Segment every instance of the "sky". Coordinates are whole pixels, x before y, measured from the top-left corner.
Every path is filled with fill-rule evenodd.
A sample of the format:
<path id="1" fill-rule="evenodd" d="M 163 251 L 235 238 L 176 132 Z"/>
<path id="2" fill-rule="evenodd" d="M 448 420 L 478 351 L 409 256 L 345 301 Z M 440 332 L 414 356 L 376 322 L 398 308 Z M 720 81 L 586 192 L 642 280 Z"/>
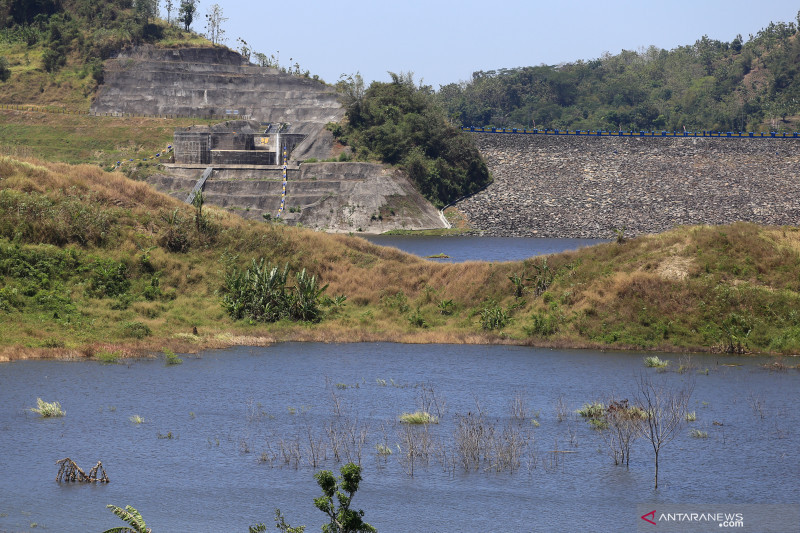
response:
<path id="1" fill-rule="evenodd" d="M 656 2 L 640 0 L 549 1 L 529 0 L 407 0 L 390 2 L 365 0 L 281 2 L 262 0 L 200 0 L 193 30 L 205 33 L 205 15 L 210 5 L 219 3 L 227 20 L 222 25 L 228 47 L 238 48 L 237 37 L 246 40 L 255 51 L 277 56 L 282 65 L 299 64 L 302 71 L 307 70 L 334 84 L 342 74 L 360 73 L 366 82 L 391 80 L 387 72 L 413 72 L 414 79 L 438 90 L 441 85 L 470 80 L 473 72 L 525 66 L 548 65 L 599 58 L 606 52 L 617 54 L 622 50 L 637 50 L 653 45 L 668 50 L 695 42 L 704 35 L 728 43 L 741 33 L 745 41 L 771 22 L 796 22 L 800 3 L 788 0 L 667 0 Z"/>

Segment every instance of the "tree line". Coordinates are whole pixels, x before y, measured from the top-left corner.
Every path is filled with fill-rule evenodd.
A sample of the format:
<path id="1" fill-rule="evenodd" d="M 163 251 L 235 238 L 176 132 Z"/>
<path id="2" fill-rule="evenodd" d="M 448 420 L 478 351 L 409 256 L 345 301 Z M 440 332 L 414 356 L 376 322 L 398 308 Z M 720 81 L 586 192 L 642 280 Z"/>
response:
<path id="1" fill-rule="evenodd" d="M 773 23 L 745 40 L 740 34 L 729 43 L 703 36 L 693 44 L 667 50 L 652 46 L 634 51 L 624 50 L 615 55 L 607 53 L 596 59 L 549 66 L 545 65 L 475 72 L 469 81 L 441 86 L 436 96 L 454 122 L 468 126 L 622 130 L 759 131 L 792 129 L 791 119 L 799 112 L 800 80 L 796 77 L 800 61 L 799 23 Z"/>

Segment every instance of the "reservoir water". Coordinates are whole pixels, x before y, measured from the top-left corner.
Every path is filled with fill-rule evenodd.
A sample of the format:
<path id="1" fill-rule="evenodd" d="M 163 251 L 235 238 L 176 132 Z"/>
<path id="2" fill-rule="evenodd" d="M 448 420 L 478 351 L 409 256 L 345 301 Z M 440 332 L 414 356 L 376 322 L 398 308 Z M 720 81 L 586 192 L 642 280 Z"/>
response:
<path id="1" fill-rule="evenodd" d="M 443 254 L 450 257 L 434 260 L 448 262 L 482 261 L 497 262 L 523 260 L 533 256 L 553 254 L 568 250 L 572 250 L 608 241 L 600 239 L 567 239 L 545 238 L 495 237 L 460 236 L 417 236 L 369 235 L 363 237 L 371 242 L 383 246 L 390 246 L 421 257 Z"/>
<path id="2" fill-rule="evenodd" d="M 100 531 L 124 524 L 106 509 L 106 504 L 137 507 L 153 531 L 247 531 L 248 526 L 263 521 L 272 531 L 274 510 L 280 507 L 290 524 L 318 530 L 325 516 L 312 505 L 319 492 L 312 475 L 323 467 L 335 471 L 349 459 L 363 465 L 363 481 L 353 506 L 365 510 L 365 519 L 383 532 L 446 531 L 628 531 L 636 529 L 638 503 L 754 504 L 800 502 L 800 409 L 800 371 L 768 371 L 761 366 L 767 360 L 735 357 L 660 355 L 671 360 L 667 373 L 644 367 L 642 354 L 494 346 L 287 343 L 263 348 L 239 347 L 184 357 L 184 364 L 166 366 L 163 359 L 126 361 L 123 365 L 88 362 L 21 361 L 0 366 L 0 531 Z M 658 490 L 653 488 L 653 452 L 649 442 L 639 439 L 633 445 L 629 467 L 615 466 L 599 433 L 574 412 L 585 403 L 612 397 L 634 400 L 641 376 L 673 390 L 694 379 L 689 410 L 697 414 L 661 452 Z M 57 460 L 67 457 L 87 471 L 100 459 L 112 481 L 107 485 L 56 484 Z M 474 464 L 465 462 L 467 428 L 481 428 L 484 455 Z M 43 420 L 29 410 L 38 398 L 60 402 L 67 416 Z M 414 427 L 398 422 L 398 416 L 423 408 L 438 417 L 438 423 Z"/>

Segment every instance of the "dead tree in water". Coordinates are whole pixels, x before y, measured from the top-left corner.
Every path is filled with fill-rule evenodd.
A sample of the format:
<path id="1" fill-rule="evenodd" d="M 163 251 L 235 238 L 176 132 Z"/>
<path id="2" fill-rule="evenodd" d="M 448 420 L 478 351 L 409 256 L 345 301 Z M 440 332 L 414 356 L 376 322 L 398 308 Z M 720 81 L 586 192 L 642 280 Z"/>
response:
<path id="1" fill-rule="evenodd" d="M 88 475 L 73 461 L 69 457 L 56 462 L 60 467 L 56 479 L 57 483 L 66 482 L 82 482 L 86 483 L 97 482 L 108 483 L 109 479 L 100 461 L 90 470 Z M 97 475 L 99 470 L 101 474 L 99 478 Z"/>

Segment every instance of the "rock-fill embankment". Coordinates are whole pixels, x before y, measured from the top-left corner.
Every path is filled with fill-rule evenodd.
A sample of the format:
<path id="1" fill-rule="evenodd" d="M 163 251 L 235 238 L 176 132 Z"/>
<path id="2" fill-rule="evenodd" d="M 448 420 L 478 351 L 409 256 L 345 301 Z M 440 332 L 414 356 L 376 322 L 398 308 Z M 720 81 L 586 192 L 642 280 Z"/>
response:
<path id="1" fill-rule="evenodd" d="M 474 133 L 474 138 L 495 180 L 487 189 L 456 204 L 473 226 L 490 235 L 587 238 L 613 238 L 623 228 L 626 235 L 662 232 L 677 225 L 716 224 L 744 221 L 775 225 L 797 225 L 800 221 L 800 139 L 743 139 L 688 137 L 667 138 L 629 137 L 588 137 Z"/>

